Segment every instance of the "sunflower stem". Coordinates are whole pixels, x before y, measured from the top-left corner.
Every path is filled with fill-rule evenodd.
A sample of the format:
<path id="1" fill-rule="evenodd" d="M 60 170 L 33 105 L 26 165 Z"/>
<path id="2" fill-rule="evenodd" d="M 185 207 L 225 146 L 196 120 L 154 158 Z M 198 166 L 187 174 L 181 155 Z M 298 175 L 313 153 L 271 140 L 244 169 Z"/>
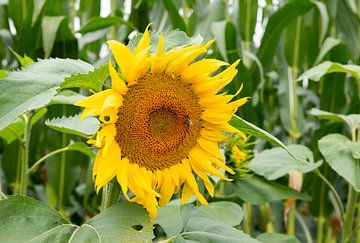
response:
<path id="1" fill-rule="evenodd" d="M 355 190 L 353 186 L 349 184 L 348 200 L 347 201 L 346 210 L 343 227 L 342 238 L 342 243 L 346 243 L 351 242 L 351 241 L 353 230 L 354 221 L 356 209 L 358 201 L 359 193 Z M 356 130 L 352 128 L 352 141 L 356 143 Z"/>
<path id="2" fill-rule="evenodd" d="M 246 215 L 245 213 L 246 217 L 245 232 L 246 233 L 250 235 L 251 235 L 251 229 L 252 219 L 251 221 L 252 215 L 252 206 L 251 204 L 247 202 L 246 204 L 245 202 L 245 206 L 246 210 L 245 209 Z"/>
<path id="3" fill-rule="evenodd" d="M 103 211 L 113 205 L 117 203 L 120 195 L 120 187 L 115 178 L 113 180 L 106 184 L 103 189 L 102 201 L 100 210 Z"/>
<path id="4" fill-rule="evenodd" d="M 23 141 L 22 155 L 20 173 L 20 183 L 19 194 L 22 195 L 26 196 L 27 192 L 27 187 L 28 177 L 27 173 L 29 161 L 29 150 L 31 131 L 31 121 L 33 113 L 32 111 L 29 112 L 23 115 L 24 121 L 24 130 Z"/>

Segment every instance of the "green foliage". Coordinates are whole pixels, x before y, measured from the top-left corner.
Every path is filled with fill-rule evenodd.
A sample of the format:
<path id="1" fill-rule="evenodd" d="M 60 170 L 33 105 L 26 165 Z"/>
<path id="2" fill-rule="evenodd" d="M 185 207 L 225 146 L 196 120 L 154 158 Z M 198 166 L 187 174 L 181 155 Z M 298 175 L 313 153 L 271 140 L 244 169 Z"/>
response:
<path id="1" fill-rule="evenodd" d="M 360 191 L 360 165 L 359 161 L 360 143 L 351 141 L 346 137 L 342 135 L 338 134 L 330 134 L 319 140 L 319 148 L 324 157 L 326 162 L 341 176 L 353 186 L 355 190 Z"/>
<path id="2" fill-rule="evenodd" d="M 0 241 L 23 242 L 27 241 L 36 242 L 58 241 L 85 242 L 110 242 L 149 241 L 153 238 L 152 227 L 151 223 L 144 209 L 138 205 L 127 203 L 122 203 L 110 208 L 79 226 L 73 224 L 63 216 L 45 204 L 28 197 L 18 196 L 9 196 L 8 199 L 0 201 L 0 220 L 4 223 L 0 229 Z M 21 235 L 17 232 L 21 228 Z"/>
<path id="3" fill-rule="evenodd" d="M 99 128 L 99 126 L 100 122 L 96 118 L 92 117 L 88 117 L 83 119 L 84 120 L 80 120 L 80 115 L 74 115 L 76 116 L 69 117 L 65 117 L 65 116 L 58 118 L 53 118 L 55 119 L 45 121 L 45 124 L 49 127 L 57 131 L 65 133 L 77 135 L 82 136 L 86 138 L 95 134 Z"/>
<path id="4" fill-rule="evenodd" d="M 76 74 L 66 78 L 64 82 L 61 84 L 60 89 L 72 88 L 77 87 L 81 87 L 89 89 L 95 92 L 100 92 L 104 83 L 108 77 L 109 75 L 108 66 L 109 65 L 105 64 L 91 71 L 90 71 L 86 74 Z"/>
<path id="5" fill-rule="evenodd" d="M 321 161 L 314 163 L 313 153 L 306 147 L 301 145 L 291 145 L 287 146 L 287 150 L 291 153 L 291 155 L 281 148 L 276 148 L 265 150 L 258 154 L 256 154 L 252 161 L 249 163 L 248 167 L 257 174 L 264 176 L 267 180 L 274 180 L 279 178 L 287 174 L 291 171 L 295 170 L 300 172 L 305 173 L 312 171 L 319 167 L 323 163 Z M 295 158 L 291 156 L 293 154 Z"/>
<path id="6" fill-rule="evenodd" d="M 89 64 L 79 60 L 63 59 L 56 58 L 56 59 L 41 60 L 38 62 L 22 70 L 10 72 L 7 77 L 1 80 L 0 85 L 0 97 L 2 101 L 2 105 L 0 107 L 0 129 L 4 128 L 16 119 L 20 115 L 28 111 L 43 107 L 49 103 L 56 94 L 59 87 L 66 77 L 76 73 L 87 72 L 93 67 Z"/>
<path id="7" fill-rule="evenodd" d="M 0 201 L 0 241 L 24 242 L 36 236 L 35 241 L 72 241 L 117 242 L 121 241 L 224 242 L 336 242 L 346 233 L 344 242 L 352 236 L 355 243 L 360 240 L 358 191 L 347 195 L 348 186 L 359 191 L 360 127 L 359 105 L 360 101 L 360 9 L 358 1 L 307 0 L 262 1 L 240 0 L 226 1 L 190 0 L 117 1 L 0 0 L 0 200 L 18 191 L 22 169 L 26 134 L 31 130 L 28 161 L 31 174 L 27 185 L 28 194 L 45 202 L 54 209 L 30 198 L 10 196 L 8 200 Z M 158 218 L 151 223 L 143 209 L 135 204 L 122 203 L 99 214 L 101 195 L 94 192 L 92 168 L 95 151 L 85 143 L 100 127 L 97 118 L 91 117 L 79 122 L 80 108 L 72 105 L 88 95 L 109 87 L 107 62 L 111 57 L 105 41 L 112 39 L 122 42 L 133 49 L 150 21 L 151 44 L 150 53 L 156 53 L 160 31 L 164 34 L 166 50 L 216 39 L 205 57 L 221 59 L 230 63 L 241 58 L 237 76 L 222 90 L 234 95 L 243 84 L 243 90 L 237 97 L 250 97 L 249 102 L 240 108 L 229 123 L 249 136 L 246 150 L 251 150 L 250 177 L 234 179 L 230 182 L 221 182 L 215 177 L 210 178 L 216 185 L 215 196 L 211 197 L 199 182 L 199 189 L 209 202 L 208 206 L 179 205 L 178 193 L 169 205 L 159 208 Z M 289 188 L 293 178 L 287 173 L 293 170 L 304 173 L 301 192 Z M 295 237 L 281 234 L 291 230 L 293 222 Z M 110 2 L 108 16 L 104 17 L 103 7 Z M 230 155 L 226 150 L 226 163 Z"/>

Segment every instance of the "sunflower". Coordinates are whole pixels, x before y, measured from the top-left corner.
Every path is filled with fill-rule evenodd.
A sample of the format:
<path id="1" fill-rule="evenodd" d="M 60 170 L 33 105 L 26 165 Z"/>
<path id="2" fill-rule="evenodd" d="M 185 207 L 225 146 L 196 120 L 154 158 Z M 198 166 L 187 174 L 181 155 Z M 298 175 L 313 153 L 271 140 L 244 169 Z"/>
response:
<path id="1" fill-rule="evenodd" d="M 225 180 L 229 180 L 217 169 L 222 169 L 230 173 L 235 172 L 225 165 L 223 157 L 218 148 L 218 143 L 226 139 L 222 132 L 241 132 L 229 125 L 228 122 L 238 107 L 246 102 L 247 98 L 231 101 L 236 95 L 218 94 L 219 90 L 231 81 L 237 73 L 238 60 L 221 72 L 213 74 L 228 63 L 214 59 L 204 59 L 193 61 L 206 51 L 213 41 L 166 51 L 164 47 L 164 36 L 160 33 L 156 53 L 150 54 L 150 40 L 148 27 L 133 51 L 123 44 L 113 40 L 107 42 L 119 68 L 118 73 L 109 59 L 109 70 L 111 81 L 111 88 L 88 97 L 75 104 L 85 108 L 81 117 L 97 116 L 101 122 L 101 128 L 89 143 L 99 148 L 94 162 L 93 173 L 97 192 L 107 183 L 115 177 L 120 185 L 123 193 L 127 199 L 143 205 L 153 219 L 157 217 L 157 207 L 167 204 L 174 193 L 182 191 L 181 202 L 185 203 L 194 194 L 203 205 L 208 203 L 200 192 L 193 172 L 202 179 L 209 194 L 214 196 L 214 187 L 208 176 L 213 175 Z M 130 199 L 129 190 L 134 196 Z"/>

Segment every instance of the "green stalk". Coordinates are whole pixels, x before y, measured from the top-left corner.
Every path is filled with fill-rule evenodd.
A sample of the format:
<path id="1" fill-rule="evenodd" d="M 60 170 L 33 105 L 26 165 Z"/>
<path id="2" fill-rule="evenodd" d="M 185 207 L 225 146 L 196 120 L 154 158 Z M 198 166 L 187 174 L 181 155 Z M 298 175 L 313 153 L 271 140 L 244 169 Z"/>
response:
<path id="1" fill-rule="evenodd" d="M 324 212 L 325 194 L 326 192 L 325 187 L 325 183 L 323 182 L 321 182 L 320 194 L 319 207 L 319 213 L 317 221 L 317 236 L 316 234 L 317 239 L 317 243 L 322 243 L 324 238 L 324 225 L 325 221 Z M 325 170 L 324 172 L 326 175 L 327 171 L 327 167 L 325 167 Z"/>
<path id="2" fill-rule="evenodd" d="M 246 218 L 244 219 L 246 219 L 245 223 L 246 221 L 245 228 L 245 233 L 246 233 L 250 235 L 251 235 L 251 230 L 252 218 L 251 220 L 252 216 L 252 205 L 250 203 L 246 202 L 245 204 L 246 210 Z"/>
<path id="3" fill-rule="evenodd" d="M 294 144 L 296 143 L 298 137 L 297 120 L 298 111 L 297 94 L 297 88 L 296 77 L 298 68 L 297 64 L 299 52 L 300 39 L 301 21 L 301 17 L 298 17 L 296 21 L 295 45 L 294 49 L 293 64 L 290 70 L 290 74 L 288 80 L 289 92 L 290 114 L 291 127 L 290 136 L 291 143 Z M 296 202 L 293 206 L 291 204 L 288 216 L 287 235 L 295 235 L 295 212 Z"/>
<path id="4" fill-rule="evenodd" d="M 103 211 L 113 205 L 117 203 L 120 195 L 120 187 L 115 178 L 113 180 L 106 184 L 103 189 L 102 199 L 101 208 L 100 210 Z"/>
<path id="5" fill-rule="evenodd" d="M 356 226 L 354 234 L 355 233 L 356 235 L 356 242 L 360 242 L 360 197 L 358 200 L 357 211 Z"/>
<path id="6" fill-rule="evenodd" d="M 68 146 L 61 148 L 51 152 L 42 157 L 33 164 L 31 168 L 26 172 L 29 174 L 30 174 L 44 161 L 50 157 L 56 154 L 67 151 L 69 150 Z"/>
<path id="7" fill-rule="evenodd" d="M 347 204 L 346 211 L 343 228 L 342 239 L 342 243 L 347 243 L 351 242 L 351 238 L 353 226 L 354 217 L 355 215 L 356 207 L 358 196 L 358 194 L 353 187 L 354 186 L 349 185 L 348 201 Z"/>
<path id="8" fill-rule="evenodd" d="M 354 187 L 353 186 L 349 184 L 348 200 L 347 201 L 346 212 L 344 220 L 342 236 L 342 243 L 346 243 L 351 242 L 351 239 L 353 231 L 353 226 L 355 215 L 355 213 L 358 202 L 359 193 L 355 191 Z M 351 132 L 352 132 L 352 141 L 356 143 L 356 130 L 354 127 Z"/>
<path id="9" fill-rule="evenodd" d="M 61 153 L 60 162 L 60 174 L 59 178 L 60 178 L 59 184 L 58 197 L 58 209 L 64 216 L 65 214 L 63 202 L 64 186 L 65 180 L 66 160 L 66 155 L 65 153 Z M 67 145 L 67 137 L 65 133 L 62 133 L 61 136 L 62 140 L 61 144 L 63 148 L 64 147 Z M 66 107 L 67 106 L 63 105 L 63 114 L 66 115 Z"/>
<path id="10" fill-rule="evenodd" d="M 29 150 L 31 131 L 31 120 L 33 113 L 31 110 L 29 113 L 23 115 L 24 121 L 24 126 L 23 144 L 21 165 L 20 172 L 21 170 L 20 179 L 20 183 L 19 194 L 25 196 L 26 196 L 27 192 L 27 187 L 28 177 L 27 173 L 29 161 Z"/>

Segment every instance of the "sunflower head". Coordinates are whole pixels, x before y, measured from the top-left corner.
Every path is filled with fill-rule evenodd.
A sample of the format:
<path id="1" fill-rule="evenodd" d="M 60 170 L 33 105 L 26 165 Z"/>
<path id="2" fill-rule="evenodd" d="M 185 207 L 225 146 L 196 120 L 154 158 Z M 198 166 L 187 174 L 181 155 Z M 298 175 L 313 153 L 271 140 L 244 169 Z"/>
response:
<path id="1" fill-rule="evenodd" d="M 164 47 L 164 36 L 160 34 L 156 54 L 150 54 L 150 37 L 147 29 L 133 51 L 123 44 L 113 40 L 107 41 L 119 69 L 117 70 L 109 59 L 109 70 L 111 81 L 111 88 L 95 94 L 76 103 L 76 105 L 84 107 L 82 118 L 90 115 L 98 117 L 102 124 L 94 139 L 88 141 L 99 149 L 94 162 L 93 173 L 97 192 L 115 176 L 128 200 L 144 205 L 152 218 L 156 217 L 158 206 L 167 204 L 174 193 L 182 192 L 181 200 L 184 204 L 194 193 L 201 203 L 206 204 L 206 200 L 199 190 L 194 174 L 204 181 L 205 186 L 211 197 L 214 195 L 214 187 L 208 175 L 214 175 L 225 180 L 229 180 L 217 169 L 221 168 L 231 174 L 235 172 L 224 164 L 224 159 L 218 148 L 218 143 L 226 139 L 222 132 L 242 133 L 228 124 L 228 122 L 237 108 L 246 102 L 246 98 L 232 101 L 235 95 L 223 94 L 218 92 L 233 79 L 237 72 L 238 61 L 231 65 L 217 59 L 195 59 L 206 52 L 213 40 L 204 44 L 192 45 L 177 49 L 166 51 Z M 219 72 L 224 65 L 228 67 Z"/>

